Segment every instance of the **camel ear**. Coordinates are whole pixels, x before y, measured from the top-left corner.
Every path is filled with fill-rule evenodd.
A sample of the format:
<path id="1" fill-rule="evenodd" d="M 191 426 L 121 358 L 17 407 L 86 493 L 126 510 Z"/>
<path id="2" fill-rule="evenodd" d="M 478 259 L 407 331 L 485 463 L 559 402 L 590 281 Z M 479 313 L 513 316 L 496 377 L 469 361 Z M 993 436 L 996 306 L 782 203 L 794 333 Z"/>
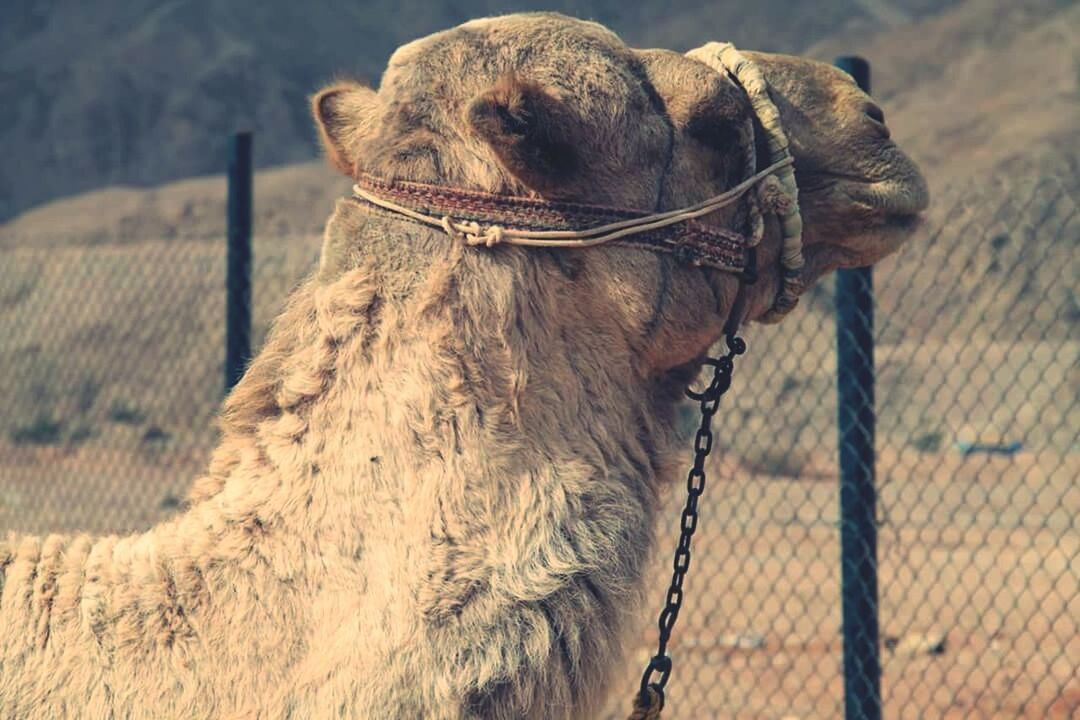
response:
<path id="1" fill-rule="evenodd" d="M 541 192 L 558 188 L 571 178 L 578 166 L 578 156 L 571 139 L 572 130 L 569 115 L 562 103 L 541 85 L 507 74 L 471 101 L 466 110 L 466 122 L 490 146 L 506 169 L 529 187 Z"/>
<path id="2" fill-rule="evenodd" d="M 373 135 L 377 121 L 378 99 L 375 91 L 359 84 L 350 82 L 334 84 L 324 88 L 313 96 L 311 102 L 312 113 L 319 131 L 321 143 L 331 165 L 348 176 L 355 177 L 360 146 L 365 139 Z"/>

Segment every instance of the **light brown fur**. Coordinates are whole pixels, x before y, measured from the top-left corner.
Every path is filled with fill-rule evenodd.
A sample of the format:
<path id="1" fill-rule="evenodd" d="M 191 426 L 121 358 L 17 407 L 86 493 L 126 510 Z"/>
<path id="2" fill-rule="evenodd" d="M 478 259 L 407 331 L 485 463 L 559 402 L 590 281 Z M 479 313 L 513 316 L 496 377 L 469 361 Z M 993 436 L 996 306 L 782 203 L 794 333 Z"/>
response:
<path id="1" fill-rule="evenodd" d="M 321 267 L 291 298 L 270 338 L 224 406 L 222 440 L 185 513 L 138 536 L 12 538 L 0 548 L 0 718 L 590 718 L 604 699 L 626 630 L 640 620 L 641 573 L 651 549 L 659 495 L 671 474 L 675 401 L 719 332 L 735 293 L 735 278 L 644 251 L 601 247 L 574 251 L 462 247 L 429 228 L 372 214 L 344 199 L 328 223 Z M 312 100 L 329 161 L 343 171 L 653 210 L 694 203 L 735 184 L 742 163 L 735 130 L 750 108 L 742 91 L 703 65 L 671 52 L 630 50 L 602 27 L 545 13 L 477 21 L 412 43 L 395 53 L 378 92 L 347 83 L 330 86 Z M 807 60 L 755 54 L 777 91 L 803 184 L 810 276 L 817 277 L 838 265 L 870 262 L 893 250 L 911 230 L 910 212 L 891 212 L 926 191 L 918 172 L 864 112 L 869 101 L 839 72 Z M 776 286 L 777 227 L 770 226 L 762 251 L 763 277 L 750 301 L 751 317 L 766 311 Z M 737 209 L 711 218 L 725 227 L 741 222 Z M 871 203 L 853 178 L 879 183 Z"/>

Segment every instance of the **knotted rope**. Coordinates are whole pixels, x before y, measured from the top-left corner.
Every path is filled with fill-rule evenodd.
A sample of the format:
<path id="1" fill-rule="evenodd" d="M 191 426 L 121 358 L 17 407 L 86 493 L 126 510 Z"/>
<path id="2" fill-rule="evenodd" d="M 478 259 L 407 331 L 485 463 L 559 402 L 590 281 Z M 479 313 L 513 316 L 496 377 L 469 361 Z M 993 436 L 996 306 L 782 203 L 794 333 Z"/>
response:
<path id="1" fill-rule="evenodd" d="M 648 696 L 647 703 L 643 703 L 641 694 L 635 694 L 632 713 L 628 716 L 628 720 L 660 720 L 660 714 L 662 707 L 659 695 L 654 689 L 648 688 Z"/>

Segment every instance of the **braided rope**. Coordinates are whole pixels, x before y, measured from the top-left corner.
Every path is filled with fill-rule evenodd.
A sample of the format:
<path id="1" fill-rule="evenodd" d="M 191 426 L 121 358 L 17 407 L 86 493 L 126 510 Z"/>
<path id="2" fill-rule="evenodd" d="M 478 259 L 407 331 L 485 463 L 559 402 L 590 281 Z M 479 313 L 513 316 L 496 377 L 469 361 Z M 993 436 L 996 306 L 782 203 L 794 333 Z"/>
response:
<path id="1" fill-rule="evenodd" d="M 711 42 L 687 53 L 688 57 L 700 61 L 720 73 L 731 76 L 746 92 L 753 108 L 766 133 L 770 154 L 770 162 L 775 166 L 785 161 L 775 176 L 780 184 L 779 190 L 788 196 L 786 201 L 778 201 L 774 197 L 770 203 L 761 197 L 766 188 L 759 188 L 759 199 L 764 207 L 772 206 L 780 221 L 782 230 L 781 267 L 782 284 L 773 305 L 759 321 L 767 323 L 776 323 L 795 307 L 803 290 L 802 272 L 805 262 L 802 250 L 802 221 L 798 203 L 798 191 L 787 137 L 783 129 L 779 111 L 768 95 L 768 84 L 761 70 L 729 43 Z"/>
<path id="2" fill-rule="evenodd" d="M 647 704 L 642 702 L 642 696 L 636 693 L 631 714 L 628 716 L 628 720 L 660 720 L 660 716 L 662 705 L 659 695 L 651 686 L 648 690 Z"/>

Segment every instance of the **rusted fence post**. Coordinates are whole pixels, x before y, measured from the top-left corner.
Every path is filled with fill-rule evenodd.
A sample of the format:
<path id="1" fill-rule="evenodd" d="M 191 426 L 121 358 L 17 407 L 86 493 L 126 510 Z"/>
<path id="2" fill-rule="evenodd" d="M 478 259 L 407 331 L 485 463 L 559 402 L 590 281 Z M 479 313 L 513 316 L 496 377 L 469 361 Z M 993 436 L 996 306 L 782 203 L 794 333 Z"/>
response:
<path id="1" fill-rule="evenodd" d="M 846 720 L 881 720 L 881 668 L 879 647 L 875 465 L 874 445 L 875 429 L 873 340 L 873 292 L 871 267 L 838 270 L 836 281 L 838 423 L 839 441 L 844 689 Z M 845 56 L 836 59 L 835 65 L 850 74 L 864 91 L 870 92 L 870 66 L 863 58 Z"/>
<path id="2" fill-rule="evenodd" d="M 251 132 L 239 132 L 230 138 L 228 160 L 226 318 L 225 389 L 226 393 L 240 380 L 251 355 L 251 277 L 252 243 L 252 138 Z"/>

